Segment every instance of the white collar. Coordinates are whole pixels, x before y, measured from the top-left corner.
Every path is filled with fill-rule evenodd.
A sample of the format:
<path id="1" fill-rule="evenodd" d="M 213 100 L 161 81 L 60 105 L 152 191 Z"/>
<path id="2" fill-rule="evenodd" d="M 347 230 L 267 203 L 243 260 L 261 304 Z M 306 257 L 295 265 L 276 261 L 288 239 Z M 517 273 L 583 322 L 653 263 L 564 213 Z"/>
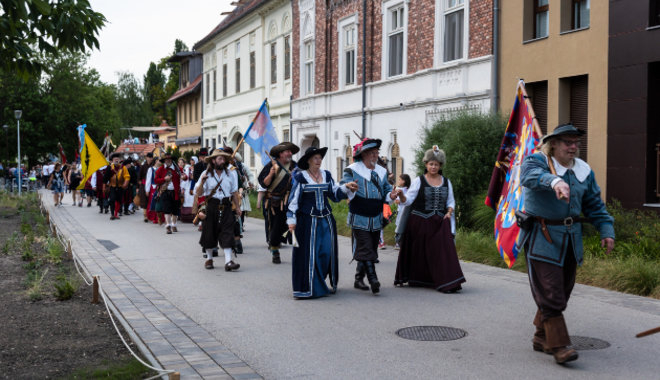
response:
<path id="1" fill-rule="evenodd" d="M 347 166 L 351 169 L 364 178 L 370 181 L 372 170 L 368 168 L 364 165 L 363 161 L 359 161 Z M 376 163 L 374 170 L 379 177 L 381 181 L 386 177 L 387 173 L 386 169 Z"/>
<path id="2" fill-rule="evenodd" d="M 318 184 L 311 176 L 307 169 L 302 171 L 302 172 L 305 179 L 307 180 L 308 184 Z M 325 174 L 325 170 L 320 170 L 322 178 L 323 178 L 323 183 L 327 182 L 327 179 L 325 178 L 326 172 Z"/>
<path id="3" fill-rule="evenodd" d="M 582 183 L 588 177 L 591 172 L 590 166 L 584 161 L 579 158 L 574 158 L 574 164 L 572 168 L 567 168 L 562 165 L 557 161 L 555 157 L 552 157 L 553 163 L 558 176 L 563 176 L 568 169 L 573 170 L 574 173 L 579 182 Z"/>

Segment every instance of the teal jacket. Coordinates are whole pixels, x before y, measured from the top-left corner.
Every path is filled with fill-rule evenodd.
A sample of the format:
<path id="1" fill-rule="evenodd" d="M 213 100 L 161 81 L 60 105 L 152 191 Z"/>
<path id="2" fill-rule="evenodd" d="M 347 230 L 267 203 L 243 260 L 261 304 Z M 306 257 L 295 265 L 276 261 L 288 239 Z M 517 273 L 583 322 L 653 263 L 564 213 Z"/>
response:
<path id="1" fill-rule="evenodd" d="M 600 233 L 601 239 L 609 237 L 614 238 L 613 218 L 609 215 L 601 198 L 600 188 L 596 182 L 594 173 L 586 162 L 576 158 L 574 168 L 566 169 L 553 159 L 557 175 L 550 174 L 547 158 L 543 153 L 536 153 L 525 158 L 521 168 L 521 184 L 524 188 L 524 205 L 526 213 L 534 216 L 538 216 L 548 220 L 561 220 L 570 216 L 574 217 L 583 215 L 588 218 Z M 548 242 L 543 234 L 539 223 L 534 223 L 532 229 L 521 231 L 518 243 L 519 247 L 524 247 L 527 243 L 526 252 L 528 259 L 543 261 L 560 266 L 564 265 L 566 254 L 571 244 L 577 264 L 581 266 L 583 259 L 582 225 L 578 222 L 571 226 L 559 225 L 546 226 L 553 243 Z M 559 177 L 570 186 L 570 201 L 558 200 L 551 186 L 553 181 Z"/>
<path id="2" fill-rule="evenodd" d="M 348 191 L 349 205 L 349 211 L 347 219 L 347 223 L 351 228 L 368 231 L 378 231 L 383 228 L 383 204 L 391 202 L 390 194 L 392 187 L 387 180 L 387 170 L 377 164 L 374 170 L 368 169 L 360 160 L 347 167 L 344 171 L 340 184 L 344 185 L 349 182 L 357 181 L 358 185 L 358 189 L 355 193 Z M 364 206 L 360 212 L 353 212 L 350 210 L 355 210 L 360 203 Z"/>

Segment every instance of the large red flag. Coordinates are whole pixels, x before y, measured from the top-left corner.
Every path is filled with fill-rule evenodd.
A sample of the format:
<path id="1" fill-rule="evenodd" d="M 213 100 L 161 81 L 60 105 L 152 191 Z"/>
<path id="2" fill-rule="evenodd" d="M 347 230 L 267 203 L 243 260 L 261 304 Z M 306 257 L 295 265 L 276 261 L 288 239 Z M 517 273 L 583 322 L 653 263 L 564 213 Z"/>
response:
<path id="1" fill-rule="evenodd" d="M 497 211 L 494 226 L 495 240 L 500 254 L 509 268 L 513 266 L 520 250 L 516 245 L 520 230 L 515 221 L 515 210 L 524 210 L 524 193 L 520 181 L 520 168 L 525 157 L 534 153 L 541 137 L 540 129 L 530 102 L 526 94 L 524 82 L 520 80 L 518 85 L 515 101 L 502 142 L 490 183 L 485 203 Z"/>

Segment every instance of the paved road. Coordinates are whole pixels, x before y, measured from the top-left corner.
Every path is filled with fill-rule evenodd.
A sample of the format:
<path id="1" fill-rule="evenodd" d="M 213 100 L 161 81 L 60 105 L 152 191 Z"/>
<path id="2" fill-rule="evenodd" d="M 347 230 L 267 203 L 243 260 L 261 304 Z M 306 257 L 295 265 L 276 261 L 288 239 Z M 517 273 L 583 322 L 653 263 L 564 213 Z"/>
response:
<path id="1" fill-rule="evenodd" d="M 111 252 L 160 293 L 263 377 L 269 379 L 380 379 L 495 378 L 660 379 L 660 334 L 640 339 L 635 338 L 635 333 L 660 325 L 660 301 L 618 293 L 581 285 L 576 286 L 566 314 L 570 335 L 597 338 L 608 342 L 612 345 L 605 349 L 580 351 L 580 360 L 565 366 L 555 365 L 551 356 L 532 351 L 530 340 L 533 332 L 531 323 L 535 310 L 525 274 L 472 263 L 462 263 L 467 282 L 461 294 L 443 294 L 427 289 L 392 287 L 397 251 L 383 249 L 377 271 L 384 286 L 378 296 L 352 288 L 354 264 L 350 264 L 349 239 L 340 237 L 340 277 L 338 294 L 315 300 L 294 300 L 291 293 L 290 249 L 282 249 L 283 265 L 272 265 L 265 243 L 263 225 L 258 219 L 246 219 L 245 254 L 239 256 L 240 271 L 227 273 L 223 269 L 205 270 L 198 242 L 199 234 L 192 225 L 179 224 L 179 233 L 166 235 L 163 228 L 144 223 L 138 214 L 110 222 L 107 215 L 99 215 L 96 208 L 73 208 L 68 201 L 68 206 L 54 210 L 53 214 L 68 213 L 79 223 L 79 232 L 92 234 L 96 239 L 109 240 L 118 246 Z M 426 342 L 401 339 L 395 333 L 398 329 L 411 326 L 450 326 L 468 331 L 466 338 L 442 342 Z"/>

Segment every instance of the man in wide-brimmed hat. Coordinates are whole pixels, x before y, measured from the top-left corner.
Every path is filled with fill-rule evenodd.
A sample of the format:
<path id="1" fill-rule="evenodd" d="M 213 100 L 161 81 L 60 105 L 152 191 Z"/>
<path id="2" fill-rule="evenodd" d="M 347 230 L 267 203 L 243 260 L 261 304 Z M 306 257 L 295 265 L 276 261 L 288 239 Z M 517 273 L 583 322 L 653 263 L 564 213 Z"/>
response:
<path id="1" fill-rule="evenodd" d="M 593 172 L 586 162 L 578 158 L 581 137 L 584 133 L 571 124 L 557 126 L 553 132 L 543 138 L 540 151 L 525 158 L 521 168 L 521 183 L 524 188 L 524 210 L 529 215 L 528 223 L 521 223 L 523 227 L 518 244 L 526 249 L 528 272 L 533 297 L 538 307 L 534 322 L 536 331 L 532 340 L 534 350 L 553 354 L 555 361 L 560 364 L 577 359 L 579 355 L 572 347 L 563 314 L 575 283 L 576 267 L 583 263 L 582 222 L 590 221 L 600 233 L 601 243 L 608 253 L 614 248 L 614 237 L 613 218 L 608 214 Z"/>
<path id="2" fill-rule="evenodd" d="M 156 172 L 154 180 L 155 184 L 159 186 L 160 196 L 159 200 L 156 206 L 156 211 L 164 213 L 166 225 L 166 234 L 171 234 L 178 231 L 177 226 L 177 217 L 179 213 L 180 203 L 180 185 L 181 171 L 175 163 L 174 158 L 170 153 L 165 153 L 160 160 L 163 164 Z"/>
<path id="3" fill-rule="evenodd" d="M 240 265 L 233 260 L 232 249 L 235 245 L 235 230 L 236 216 L 241 214 L 238 196 L 238 176 L 229 163 L 232 155 L 220 149 L 216 149 L 210 156 L 206 157 L 205 161 L 210 167 L 202 173 L 196 187 L 197 195 L 205 197 L 206 206 L 204 222 L 199 242 L 206 255 L 205 269 L 213 269 L 213 251 L 217 249 L 218 243 L 223 250 L 225 255 L 225 271 L 231 271 L 239 269 Z"/>
<path id="4" fill-rule="evenodd" d="M 110 156 L 111 164 L 106 169 L 104 175 L 104 181 L 109 187 L 109 202 L 111 213 L 110 219 L 112 220 L 119 219 L 118 213 L 122 211 L 123 194 L 126 188 L 128 187 L 130 179 L 130 175 L 128 171 L 120 162 L 122 157 L 120 153 L 115 152 Z"/>
<path id="5" fill-rule="evenodd" d="M 348 224 L 352 228 L 353 250 L 353 257 L 357 262 L 354 287 L 363 290 L 370 289 L 364 283 L 364 277 L 367 276 L 373 294 L 378 293 L 380 287 L 375 268 L 375 263 L 378 258 L 378 247 L 380 231 L 383 227 L 382 215 L 384 203 L 389 203 L 398 196 L 402 197 L 402 190 L 394 190 L 387 177 L 387 170 L 378 164 L 378 154 L 382 141 L 378 139 L 365 138 L 353 147 L 353 155 L 355 162 L 347 167 L 344 171 L 340 184 L 359 184 L 357 191 L 349 191 L 348 198 L 350 199 L 349 206 Z M 352 185 L 348 189 L 356 187 Z"/>
<path id="6" fill-rule="evenodd" d="M 258 177 L 259 184 L 265 189 L 263 206 L 265 210 L 267 234 L 269 247 L 273 263 L 280 265 L 281 261 L 279 249 L 282 243 L 290 240 L 290 234 L 286 238 L 282 236 L 288 231 L 288 227 L 286 223 L 286 209 L 287 199 L 291 190 L 291 173 L 297 166 L 296 162 L 292 160 L 292 155 L 300 151 L 299 147 L 292 143 L 288 142 L 283 142 L 271 148 L 270 154 L 272 161 L 263 168 Z"/>

